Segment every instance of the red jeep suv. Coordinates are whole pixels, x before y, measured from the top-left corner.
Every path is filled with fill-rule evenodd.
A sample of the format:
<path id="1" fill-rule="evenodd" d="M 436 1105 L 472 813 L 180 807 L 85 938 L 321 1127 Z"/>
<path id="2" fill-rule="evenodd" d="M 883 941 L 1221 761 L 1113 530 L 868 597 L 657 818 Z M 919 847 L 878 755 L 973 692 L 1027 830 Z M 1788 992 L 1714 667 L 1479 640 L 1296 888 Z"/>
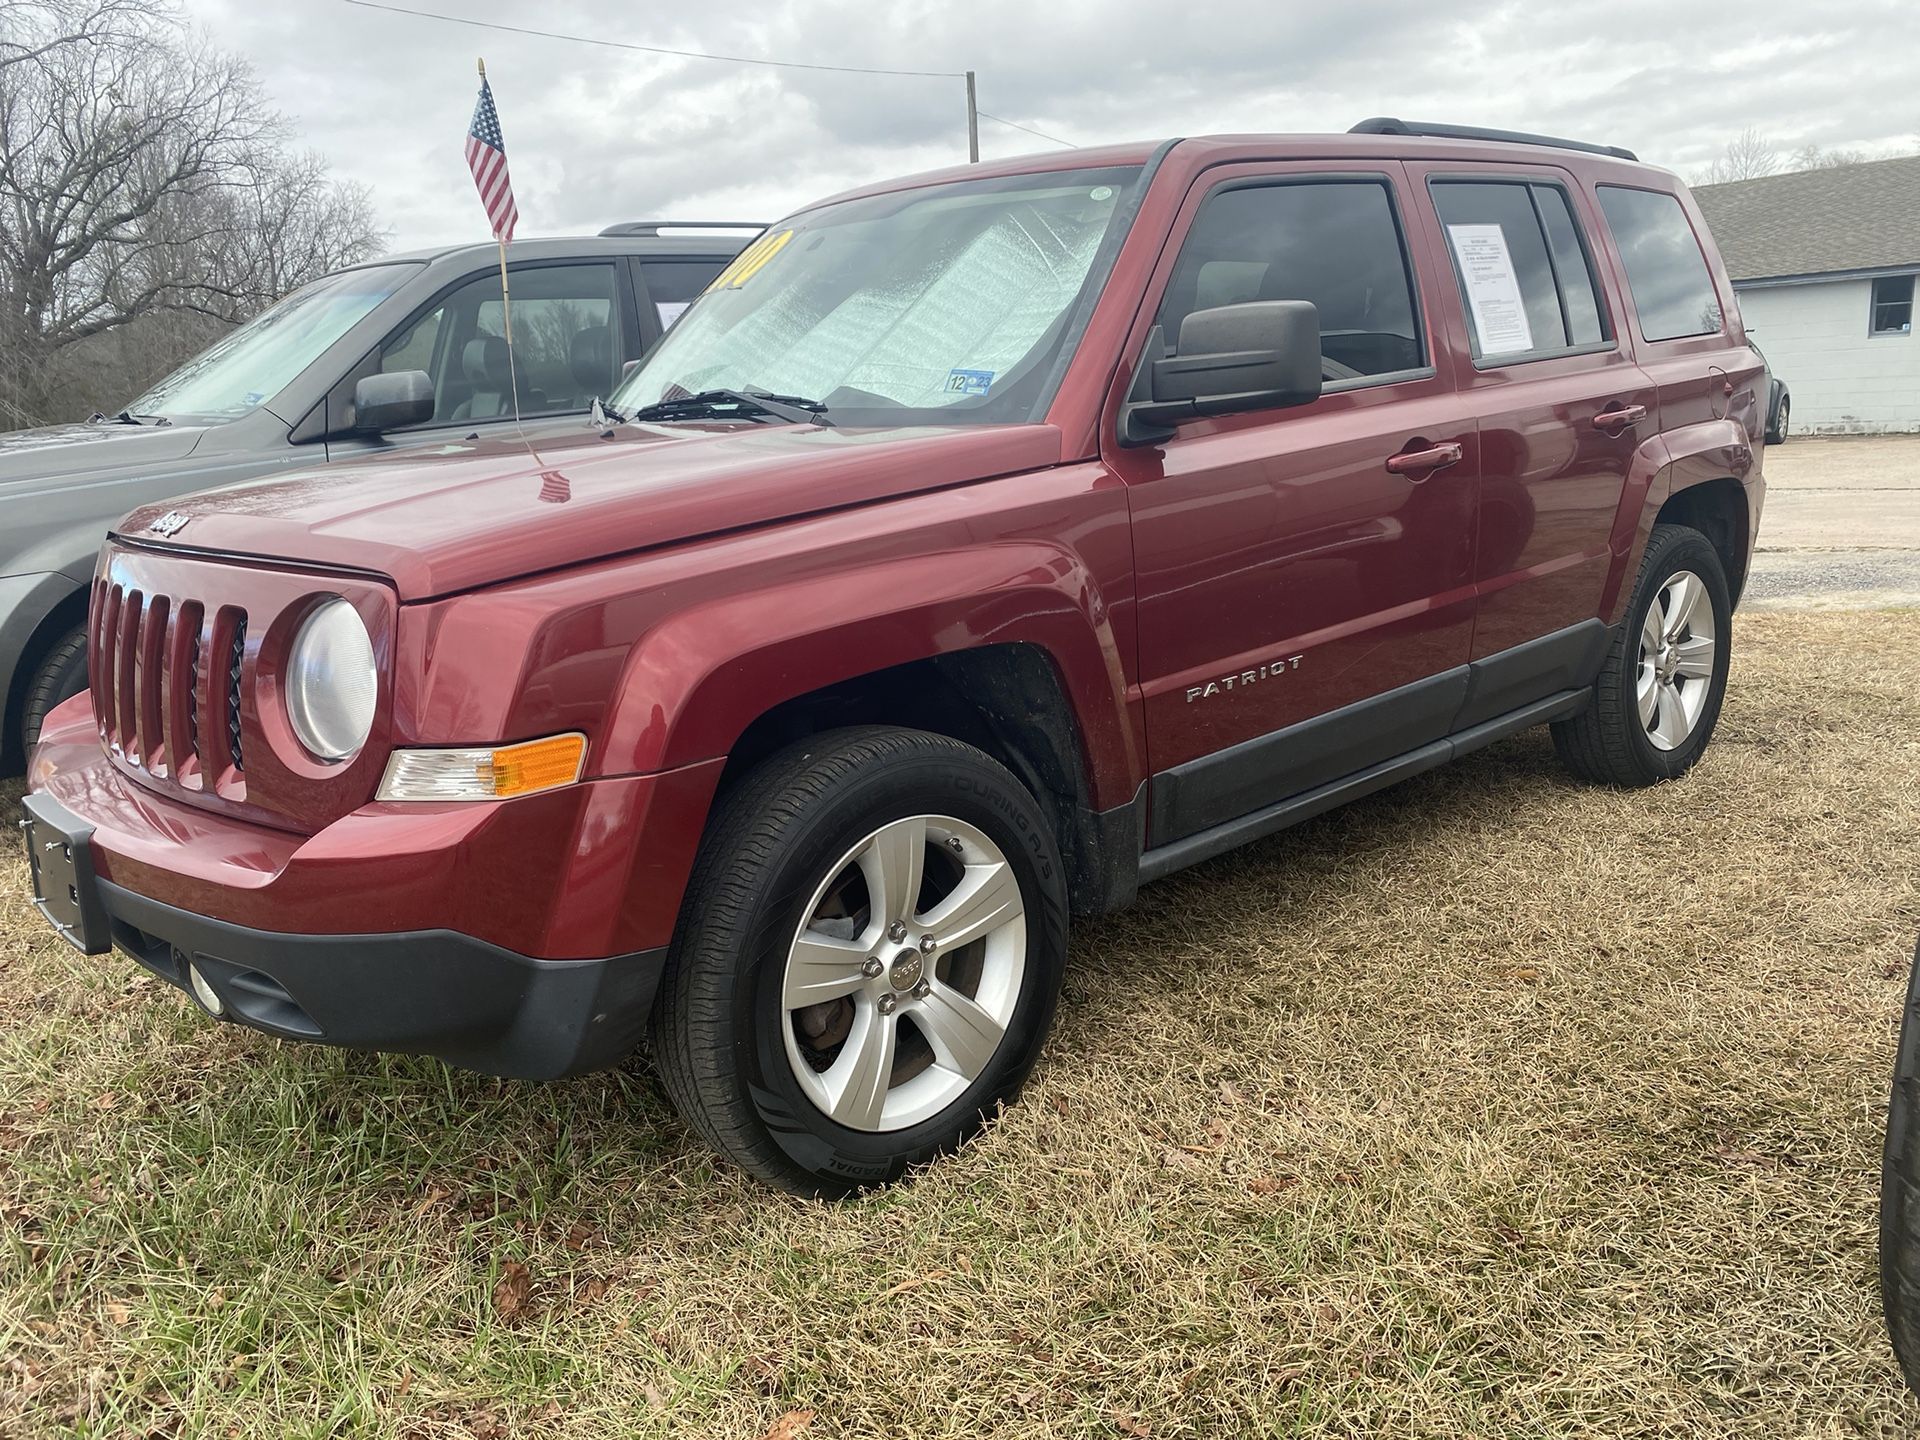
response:
<path id="1" fill-rule="evenodd" d="M 1203 138 L 1060 153 L 882 183 L 802 210 L 745 250 L 582 429 L 473 440 L 455 450 L 234 487 L 129 516 L 101 553 L 89 620 L 92 690 L 52 714 L 32 765 L 24 825 L 42 910 L 85 953 L 118 947 L 220 1016 L 282 1037 L 425 1054 L 505 1076 L 550 1077 L 618 1063 L 645 1043 L 687 1121 L 737 1164 L 777 1186 L 831 1195 L 890 1179 L 962 1141 L 1027 1075 L 1052 1020 L 1069 918 L 1126 905 L 1139 885 L 1543 722 L 1577 776 L 1632 787 L 1678 776 L 1701 756 L 1722 706 L 1732 619 L 1760 516 L 1765 379 L 1698 211 L 1680 182 L 1617 148 L 1380 119 L 1341 136 Z"/>

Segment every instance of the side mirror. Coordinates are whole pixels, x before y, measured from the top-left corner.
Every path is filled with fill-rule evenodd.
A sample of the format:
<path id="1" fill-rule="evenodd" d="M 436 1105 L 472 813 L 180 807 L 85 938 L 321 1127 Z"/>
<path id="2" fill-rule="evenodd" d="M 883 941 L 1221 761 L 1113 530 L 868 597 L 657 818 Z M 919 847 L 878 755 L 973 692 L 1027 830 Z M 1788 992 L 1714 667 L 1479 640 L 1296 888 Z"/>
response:
<path id="1" fill-rule="evenodd" d="M 1173 425 L 1190 418 L 1304 404 L 1318 398 L 1322 387 L 1322 362 L 1317 307 L 1306 301 L 1255 301 L 1192 312 L 1182 322 L 1176 354 L 1160 358 L 1158 339 L 1149 345 L 1150 358 L 1137 376 L 1133 396 L 1121 413 L 1121 441 L 1127 445 L 1155 444 L 1172 437 Z"/>
<path id="2" fill-rule="evenodd" d="M 355 384 L 350 429 L 352 433 L 370 435 L 430 420 L 434 415 L 435 397 L 431 379 L 424 370 L 410 370 L 366 376 Z"/>

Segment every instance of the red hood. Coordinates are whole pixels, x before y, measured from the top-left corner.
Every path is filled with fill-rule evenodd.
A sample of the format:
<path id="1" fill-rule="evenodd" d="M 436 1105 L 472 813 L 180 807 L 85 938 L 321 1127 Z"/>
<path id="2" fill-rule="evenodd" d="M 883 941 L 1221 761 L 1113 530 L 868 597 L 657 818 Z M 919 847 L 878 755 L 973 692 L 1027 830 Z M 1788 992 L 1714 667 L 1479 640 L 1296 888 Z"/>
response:
<path id="1" fill-rule="evenodd" d="M 1058 430 L 1044 425 L 863 430 L 749 424 L 723 427 L 624 427 L 610 440 L 587 430 L 536 437 L 537 450 L 514 438 L 463 443 L 450 453 L 402 455 L 211 491 L 134 511 L 115 532 L 140 544 L 351 568 L 390 576 L 404 600 L 418 600 L 608 556 L 807 514 L 1058 464 L 1061 444 Z M 149 527 L 169 514 L 188 518 L 164 538 Z"/>

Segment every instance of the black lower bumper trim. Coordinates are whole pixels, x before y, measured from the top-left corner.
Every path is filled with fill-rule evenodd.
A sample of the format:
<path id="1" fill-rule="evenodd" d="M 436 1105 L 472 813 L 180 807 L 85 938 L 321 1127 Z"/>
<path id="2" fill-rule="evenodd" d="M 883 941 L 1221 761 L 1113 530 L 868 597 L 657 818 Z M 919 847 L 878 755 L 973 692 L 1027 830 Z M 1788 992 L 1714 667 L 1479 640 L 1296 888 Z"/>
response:
<path id="1" fill-rule="evenodd" d="M 187 966 L 196 968 L 217 996 L 226 1017 L 276 1035 L 349 1048 L 431 1055 L 466 1069 L 513 1078 L 556 1078 L 617 1064 L 638 1048 L 667 956 L 664 948 L 603 959 L 564 961 L 535 960 L 456 932 L 441 930 L 355 935 L 310 935 L 260 931 L 201 916 L 98 881 L 115 945 L 151 971 L 191 994 Z"/>

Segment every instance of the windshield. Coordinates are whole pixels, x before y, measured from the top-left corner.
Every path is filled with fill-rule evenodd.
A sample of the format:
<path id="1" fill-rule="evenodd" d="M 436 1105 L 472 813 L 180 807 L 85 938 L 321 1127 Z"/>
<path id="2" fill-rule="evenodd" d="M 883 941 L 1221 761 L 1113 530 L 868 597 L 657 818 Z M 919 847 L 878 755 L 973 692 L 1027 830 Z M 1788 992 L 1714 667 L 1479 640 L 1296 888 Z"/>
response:
<path id="1" fill-rule="evenodd" d="M 1098 292 L 1095 264 L 1139 167 L 1116 167 L 964 181 L 848 201 L 807 212 L 769 230 L 722 274 L 611 398 L 619 414 L 715 389 L 752 390 L 825 402 L 831 423 L 885 425 L 1036 420 L 1050 398 L 1079 297 Z"/>
<path id="2" fill-rule="evenodd" d="M 131 414 L 228 421 L 248 413 L 278 393 L 348 329 L 417 272 L 416 266 L 395 264 L 345 271 L 319 280 L 272 306 L 182 366 L 126 408 Z"/>

